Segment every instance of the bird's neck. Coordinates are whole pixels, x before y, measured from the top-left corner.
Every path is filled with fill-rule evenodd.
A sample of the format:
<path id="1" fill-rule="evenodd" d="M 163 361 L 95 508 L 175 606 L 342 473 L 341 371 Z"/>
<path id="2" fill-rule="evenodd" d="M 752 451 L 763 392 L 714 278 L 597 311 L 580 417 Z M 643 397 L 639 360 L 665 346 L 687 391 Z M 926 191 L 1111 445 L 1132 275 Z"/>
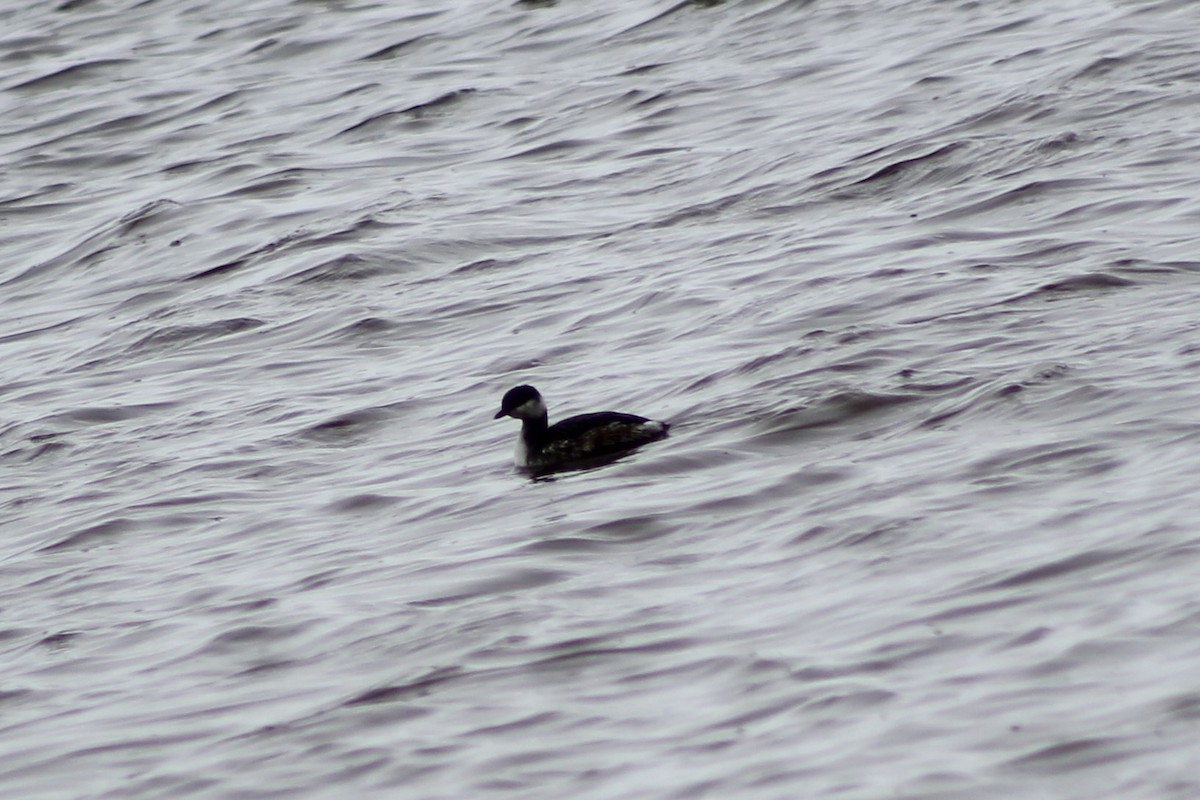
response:
<path id="1" fill-rule="evenodd" d="M 522 437 L 528 446 L 534 450 L 540 449 L 545 440 L 548 427 L 548 415 L 544 411 L 540 416 L 532 418 L 527 418 L 522 420 Z"/>

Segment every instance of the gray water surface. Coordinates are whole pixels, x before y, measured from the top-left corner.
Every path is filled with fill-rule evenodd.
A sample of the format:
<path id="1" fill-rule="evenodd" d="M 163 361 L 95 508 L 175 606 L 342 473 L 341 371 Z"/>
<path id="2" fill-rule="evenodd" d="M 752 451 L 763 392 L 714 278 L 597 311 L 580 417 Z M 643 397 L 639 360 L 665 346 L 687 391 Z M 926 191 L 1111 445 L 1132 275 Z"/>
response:
<path id="1" fill-rule="evenodd" d="M 855 0 L 704 2 L 378 2 L 68 0 L 0 8 L 0 100 L 0 796 L 27 798 L 1088 798 L 1192 798 L 1200 795 L 1200 498 L 1200 165 L 1200 9 L 1190 2 Z M 543 390 L 554 416 L 609 408 L 673 421 L 672 436 L 610 466 L 532 482 L 510 466 L 516 425 L 491 419 L 505 389 L 528 381 Z"/>

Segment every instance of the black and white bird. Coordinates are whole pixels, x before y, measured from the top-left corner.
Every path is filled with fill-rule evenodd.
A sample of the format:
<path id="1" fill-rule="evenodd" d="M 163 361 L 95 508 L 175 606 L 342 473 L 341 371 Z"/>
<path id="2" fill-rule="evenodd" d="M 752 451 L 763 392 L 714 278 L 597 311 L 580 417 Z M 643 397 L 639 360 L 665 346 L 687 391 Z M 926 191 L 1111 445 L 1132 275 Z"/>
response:
<path id="1" fill-rule="evenodd" d="M 523 385 L 509 390 L 503 397 L 500 410 L 494 415 L 496 419 L 507 416 L 522 420 L 522 426 L 514 460 L 517 467 L 535 471 L 549 471 L 586 466 L 616 457 L 640 446 L 666 437 L 670 424 L 634 415 L 615 412 L 602 412 L 577 415 L 549 425 L 547 408 L 539 392 L 533 386 Z"/>

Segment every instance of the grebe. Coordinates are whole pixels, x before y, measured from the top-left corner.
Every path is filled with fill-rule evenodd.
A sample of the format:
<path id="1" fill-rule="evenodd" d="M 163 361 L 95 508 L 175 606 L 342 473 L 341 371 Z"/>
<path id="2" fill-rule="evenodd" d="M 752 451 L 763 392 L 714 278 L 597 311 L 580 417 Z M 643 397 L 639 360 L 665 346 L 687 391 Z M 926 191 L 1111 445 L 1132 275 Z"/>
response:
<path id="1" fill-rule="evenodd" d="M 522 428 L 516 450 L 515 463 L 518 467 L 539 471 L 588 466 L 603 460 L 608 460 L 645 444 L 666 437 L 670 424 L 619 412 L 602 412 L 577 415 L 548 426 L 547 408 L 539 392 L 533 386 L 523 385 L 509 390 L 503 397 L 500 410 L 494 415 L 496 419 L 507 416 L 522 420 Z"/>

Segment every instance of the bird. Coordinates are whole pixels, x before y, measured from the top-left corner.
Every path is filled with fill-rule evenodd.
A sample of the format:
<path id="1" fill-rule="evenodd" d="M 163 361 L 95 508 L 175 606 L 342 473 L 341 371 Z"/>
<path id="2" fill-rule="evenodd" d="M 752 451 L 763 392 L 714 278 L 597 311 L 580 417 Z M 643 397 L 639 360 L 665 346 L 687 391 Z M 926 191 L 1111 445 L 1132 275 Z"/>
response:
<path id="1" fill-rule="evenodd" d="M 549 426 L 547 406 L 537 389 L 529 385 L 519 385 L 507 391 L 494 418 L 511 417 L 522 420 L 522 428 L 518 439 L 514 462 L 518 468 L 539 472 L 586 467 L 606 463 L 643 445 L 666 437 L 670 427 L 669 423 L 630 414 L 609 411 L 576 415 Z"/>

